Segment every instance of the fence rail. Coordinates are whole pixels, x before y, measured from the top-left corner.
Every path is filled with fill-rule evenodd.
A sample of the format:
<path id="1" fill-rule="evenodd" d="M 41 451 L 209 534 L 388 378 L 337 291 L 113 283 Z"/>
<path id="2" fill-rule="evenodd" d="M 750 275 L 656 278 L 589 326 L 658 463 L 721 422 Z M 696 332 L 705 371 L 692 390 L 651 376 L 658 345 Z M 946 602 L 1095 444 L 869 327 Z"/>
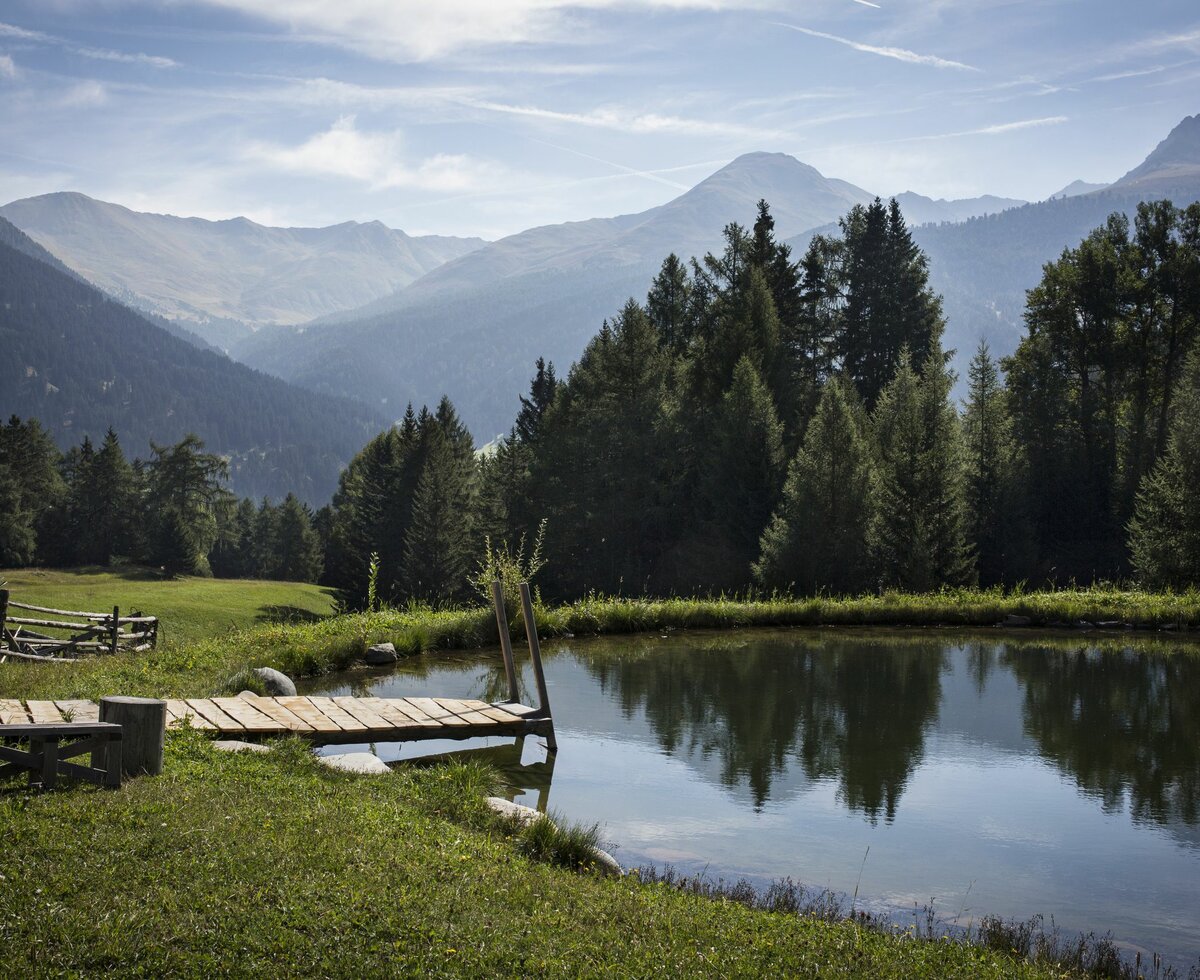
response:
<path id="1" fill-rule="evenodd" d="M 114 606 L 111 613 L 104 613 L 57 609 L 13 601 L 8 590 L 0 589 L 0 664 L 9 659 L 55 663 L 70 662 L 83 654 L 114 654 L 125 651 L 140 652 L 154 648 L 157 643 L 159 624 L 157 617 L 146 616 L 138 610 L 122 618 L 119 607 Z M 42 614 L 38 616 L 11 615 L 13 610 Z M 72 617 L 65 620 L 46 617 Z"/>

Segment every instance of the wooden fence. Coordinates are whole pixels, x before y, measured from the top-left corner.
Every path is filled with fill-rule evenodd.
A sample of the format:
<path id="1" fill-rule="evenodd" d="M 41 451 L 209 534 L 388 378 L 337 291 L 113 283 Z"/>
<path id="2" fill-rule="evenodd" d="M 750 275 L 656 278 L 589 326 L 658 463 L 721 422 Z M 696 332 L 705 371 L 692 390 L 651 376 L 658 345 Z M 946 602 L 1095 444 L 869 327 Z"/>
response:
<path id="1" fill-rule="evenodd" d="M 123 618 L 117 606 L 113 607 L 111 614 L 56 609 L 12 601 L 8 590 L 0 589 L 0 664 L 8 658 L 46 662 L 69 662 L 84 654 L 113 654 L 123 651 L 146 651 L 156 646 L 159 624 L 157 617 L 142 615 L 138 610 Z M 37 614 L 41 616 L 11 615 L 12 610 Z M 66 620 L 47 617 L 71 617 Z"/>

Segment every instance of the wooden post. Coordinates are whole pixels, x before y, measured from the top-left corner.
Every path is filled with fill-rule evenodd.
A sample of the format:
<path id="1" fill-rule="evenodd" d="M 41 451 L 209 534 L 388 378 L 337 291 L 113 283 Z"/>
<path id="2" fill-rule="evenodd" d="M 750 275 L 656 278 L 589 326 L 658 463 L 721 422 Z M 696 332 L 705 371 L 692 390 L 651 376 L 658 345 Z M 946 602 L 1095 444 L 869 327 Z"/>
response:
<path id="1" fill-rule="evenodd" d="M 122 725 L 121 770 L 124 775 L 157 775 L 162 773 L 166 722 L 166 702 L 162 700 L 133 697 L 112 697 L 101 698 L 99 713 L 99 721 Z M 95 759 L 92 764 L 99 768 Z"/>
<path id="2" fill-rule="evenodd" d="M 502 583 L 498 580 L 493 580 L 491 587 L 496 618 L 509 691 L 509 700 L 514 703 L 519 701 L 519 693 L 513 653 L 509 631 L 504 600 Z"/>
<path id="3" fill-rule="evenodd" d="M 522 605 L 522 610 L 527 636 L 538 692 L 540 713 L 546 717 L 551 717 L 551 712 L 542 665 L 539 643 L 532 605 L 530 590 L 527 582 L 522 582 L 520 586 Z"/>
<path id="4" fill-rule="evenodd" d="M 111 653 L 115 655 L 118 649 L 119 623 L 119 606 L 113 606 L 111 626 Z"/>
<path id="5" fill-rule="evenodd" d="M 6 645 L 5 638 L 5 623 L 9 601 L 10 592 L 6 589 L 0 589 L 0 663 L 4 662 L 4 653 Z"/>

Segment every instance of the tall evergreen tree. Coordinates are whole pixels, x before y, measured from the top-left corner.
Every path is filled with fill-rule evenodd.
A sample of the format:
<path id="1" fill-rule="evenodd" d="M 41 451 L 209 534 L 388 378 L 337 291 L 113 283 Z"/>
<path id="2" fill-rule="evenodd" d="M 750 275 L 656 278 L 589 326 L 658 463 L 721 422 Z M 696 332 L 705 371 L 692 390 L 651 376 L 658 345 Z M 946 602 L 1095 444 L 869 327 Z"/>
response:
<path id="1" fill-rule="evenodd" d="M 1200 444 L 1200 345 L 1188 357 L 1176 394 L 1166 451 L 1142 483 L 1128 530 L 1132 562 L 1139 579 L 1150 588 L 1200 586 L 1200 452 L 1196 451 Z"/>
<path id="2" fill-rule="evenodd" d="M 646 303 L 646 312 L 649 319 L 658 332 L 663 346 L 677 355 L 683 353 L 691 343 L 694 334 L 692 284 L 686 266 L 673 252 L 664 261 L 649 290 Z"/>
<path id="3" fill-rule="evenodd" d="M 704 471 L 704 491 L 708 499 L 710 520 L 715 532 L 728 543 L 728 551 L 719 556 L 723 567 L 709 570 L 707 584 L 736 588 L 749 580 L 751 565 L 758 553 L 758 540 L 774 509 L 784 476 L 783 430 L 776 413 L 772 395 L 748 354 L 740 359 L 734 370 L 731 386 L 722 398 Z"/>
<path id="4" fill-rule="evenodd" d="M 885 583 L 912 591 L 926 591 L 943 584 L 964 584 L 972 578 L 973 564 L 967 541 L 961 446 L 957 416 L 948 399 L 952 381 L 938 346 L 927 355 L 921 376 L 913 370 L 906 351 L 902 354 L 896 375 L 882 392 L 873 420 L 878 451 L 878 495 L 872 535 L 875 555 Z"/>
<path id="5" fill-rule="evenodd" d="M 275 545 L 269 577 L 284 581 L 315 582 L 321 572 L 322 558 L 319 539 L 312 526 L 311 515 L 303 503 L 293 494 L 289 494 L 277 509 L 274 532 Z"/>
<path id="6" fill-rule="evenodd" d="M 48 538 L 50 529 L 64 518 L 61 512 L 65 501 L 66 489 L 58 469 L 60 455 L 52 440 L 36 419 L 21 420 L 14 415 L 0 430 L 0 463 L 7 464 L 9 488 L 6 492 L 10 501 L 11 511 L 5 522 L 13 556 L 26 555 L 21 564 L 36 560 L 39 539 Z"/>
<path id="7" fill-rule="evenodd" d="M 871 525 L 873 468 L 870 443 L 862 428 L 861 410 L 853 404 L 858 395 L 838 377 L 827 382 L 801 448 L 790 465 L 780 504 L 761 538 L 761 555 L 754 569 L 756 578 L 764 585 L 780 588 L 795 587 L 807 594 L 827 589 L 837 593 L 854 593 L 867 587 L 871 583 L 868 531 Z"/>
<path id="8" fill-rule="evenodd" d="M 965 488 L 970 540 L 977 556 L 980 582 L 986 586 L 1000 583 L 1004 578 L 1007 565 L 1006 552 L 1012 545 L 1011 497 L 1012 459 L 1011 426 L 998 368 L 985 341 L 981 341 L 969 367 L 968 398 L 962 424 L 966 479 Z"/>
<path id="9" fill-rule="evenodd" d="M 229 495 L 222 485 L 228 474 L 228 464 L 222 457 L 203 452 L 204 444 L 195 434 L 189 434 L 177 444 L 167 447 L 151 444 L 152 458 L 147 467 L 149 502 L 155 516 L 156 546 L 152 554 L 156 561 L 174 572 L 209 574 L 208 554 L 216 540 L 218 531 L 217 510 Z"/>

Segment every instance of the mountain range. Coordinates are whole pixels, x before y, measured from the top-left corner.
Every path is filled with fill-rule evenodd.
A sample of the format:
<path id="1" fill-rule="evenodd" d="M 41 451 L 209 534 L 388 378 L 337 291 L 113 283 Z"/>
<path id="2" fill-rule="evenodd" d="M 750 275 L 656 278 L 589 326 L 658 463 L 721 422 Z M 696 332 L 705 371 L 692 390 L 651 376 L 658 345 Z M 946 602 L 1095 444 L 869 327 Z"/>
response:
<path id="1" fill-rule="evenodd" d="M 74 194 L 52 194 L 11 203 L 0 211 L 73 270 L 123 300 L 169 315 L 193 343 L 215 343 L 246 364 L 312 391 L 357 399 L 371 418 L 395 418 L 406 402 L 431 403 L 447 392 L 481 443 L 509 427 L 537 357 L 546 356 L 564 371 L 603 322 L 631 296 L 642 298 L 664 257 L 672 252 L 686 258 L 719 248 L 726 223 L 752 223 L 759 198 L 770 202 L 778 234 L 800 254 L 814 233 L 833 230 L 849 208 L 876 195 L 780 153 L 750 153 L 738 158 L 672 201 L 640 213 L 533 228 L 495 241 L 416 237 L 373 223 L 348 223 L 323 229 L 273 229 L 241 219 L 215 222 L 142 214 Z M 988 196 L 961 201 L 934 200 L 912 192 L 895 195 L 930 263 L 931 284 L 944 295 L 948 347 L 956 348 L 959 372 L 982 337 L 998 355 L 1012 352 L 1021 334 L 1025 291 L 1038 283 L 1042 266 L 1117 211 L 1132 213 L 1141 199 L 1168 197 L 1181 205 L 1200 199 L 1200 115 L 1184 119 L 1141 164 L 1110 186 L 1076 181 L 1040 203 Z"/>
<path id="2" fill-rule="evenodd" d="M 0 412 L 39 419 L 63 449 L 78 445 L 86 436 L 99 443 L 110 425 L 117 431 L 127 455 L 148 458 L 151 441 L 165 446 L 194 431 L 215 451 L 230 458 L 231 487 L 242 495 L 280 498 L 290 491 L 317 506 L 330 498 L 340 471 L 356 450 L 387 423 L 385 416 L 358 402 L 318 395 L 256 371 L 210 350 L 201 350 L 91 286 L 4 219 L 0 217 L 0 339 L 5 355 L 0 361 Z"/>
<path id="3" fill-rule="evenodd" d="M 221 221 L 141 213 L 77 193 L 59 192 L 13 202 L 0 208 L 0 214 L 89 281 L 130 305 L 179 321 L 211 342 L 231 338 L 264 324 L 293 324 L 357 306 L 400 289 L 446 262 L 484 245 L 483 239 L 434 236 L 413 237 L 375 221 L 367 223 L 348 222 L 324 228 L 278 228 L 263 226 L 242 217 Z"/>

